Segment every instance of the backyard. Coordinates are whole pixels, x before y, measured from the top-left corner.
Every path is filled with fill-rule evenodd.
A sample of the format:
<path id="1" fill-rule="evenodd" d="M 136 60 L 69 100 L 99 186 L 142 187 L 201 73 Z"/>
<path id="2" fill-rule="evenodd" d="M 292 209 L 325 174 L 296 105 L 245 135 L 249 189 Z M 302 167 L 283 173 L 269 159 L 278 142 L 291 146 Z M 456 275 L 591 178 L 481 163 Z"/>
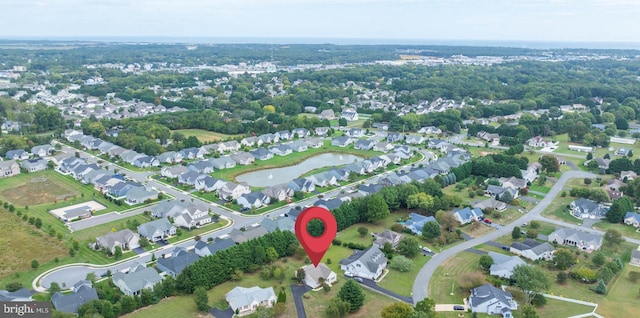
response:
<path id="1" fill-rule="evenodd" d="M 222 140 L 233 139 L 241 137 L 243 135 L 230 135 L 219 133 L 209 131 L 200 129 L 182 129 L 178 130 L 172 130 L 171 133 L 181 133 L 186 137 L 193 136 L 197 138 L 201 143 L 207 143 L 220 141 Z"/>

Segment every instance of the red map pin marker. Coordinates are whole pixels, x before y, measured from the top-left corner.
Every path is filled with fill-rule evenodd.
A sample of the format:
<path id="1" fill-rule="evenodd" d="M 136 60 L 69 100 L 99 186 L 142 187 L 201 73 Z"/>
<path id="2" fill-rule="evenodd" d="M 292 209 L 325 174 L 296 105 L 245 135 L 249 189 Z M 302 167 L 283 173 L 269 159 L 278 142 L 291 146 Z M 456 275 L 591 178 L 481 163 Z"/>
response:
<path id="1" fill-rule="evenodd" d="M 306 209 L 297 217 L 295 225 L 295 233 L 299 241 L 316 268 L 330 246 L 337 233 L 337 224 L 334 216 L 325 208 L 315 206 Z M 315 237 L 309 234 L 307 230 L 307 224 L 314 219 L 318 219 L 324 223 L 324 231 L 320 236 Z"/>

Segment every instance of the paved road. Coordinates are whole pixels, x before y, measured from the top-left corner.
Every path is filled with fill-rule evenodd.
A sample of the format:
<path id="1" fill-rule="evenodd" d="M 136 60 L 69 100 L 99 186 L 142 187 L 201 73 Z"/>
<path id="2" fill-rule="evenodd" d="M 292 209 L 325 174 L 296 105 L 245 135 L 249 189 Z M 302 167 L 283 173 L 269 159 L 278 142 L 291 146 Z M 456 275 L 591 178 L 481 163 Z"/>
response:
<path id="1" fill-rule="evenodd" d="M 67 224 L 68 228 L 73 232 L 85 229 L 102 224 L 133 216 L 140 214 L 147 210 L 151 210 L 149 206 L 140 208 L 126 211 L 127 212 L 111 212 L 72 222 Z"/>
<path id="2" fill-rule="evenodd" d="M 464 242 L 442 251 L 428 261 L 418 274 L 414 282 L 413 291 L 413 298 L 414 304 L 428 296 L 428 287 L 432 276 L 438 266 L 451 257 L 460 252 L 473 247 L 486 241 L 496 239 L 499 237 L 510 233 L 515 226 L 538 218 L 540 214 L 555 198 L 562 189 L 567 181 L 572 178 L 595 178 L 595 174 L 581 171 L 569 171 L 564 173 L 560 179 L 554 185 L 547 195 L 532 210 L 510 224 L 500 228 L 481 237 Z M 566 226 L 562 221 L 560 225 Z"/>
<path id="3" fill-rule="evenodd" d="M 305 311 L 303 302 L 302 297 L 305 293 L 311 290 L 310 286 L 295 284 L 290 285 L 290 286 L 296 308 L 298 318 L 306 318 L 306 311 Z"/>

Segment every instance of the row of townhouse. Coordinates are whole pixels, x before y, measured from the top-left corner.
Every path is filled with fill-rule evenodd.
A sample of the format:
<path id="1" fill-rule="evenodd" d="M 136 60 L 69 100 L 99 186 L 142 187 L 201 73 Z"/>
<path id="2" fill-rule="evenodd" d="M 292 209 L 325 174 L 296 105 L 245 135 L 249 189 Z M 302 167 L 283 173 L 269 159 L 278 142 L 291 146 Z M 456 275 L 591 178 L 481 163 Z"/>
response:
<path id="1" fill-rule="evenodd" d="M 125 180 L 123 176 L 114 173 L 103 169 L 96 164 L 90 164 L 85 159 L 74 157 L 70 157 L 61 160 L 56 170 L 61 173 L 66 175 L 70 175 L 84 184 L 92 184 L 96 190 L 109 196 L 117 200 L 124 200 L 125 204 L 133 205 L 143 203 L 148 200 L 153 200 L 158 198 L 158 192 L 134 181 Z"/>

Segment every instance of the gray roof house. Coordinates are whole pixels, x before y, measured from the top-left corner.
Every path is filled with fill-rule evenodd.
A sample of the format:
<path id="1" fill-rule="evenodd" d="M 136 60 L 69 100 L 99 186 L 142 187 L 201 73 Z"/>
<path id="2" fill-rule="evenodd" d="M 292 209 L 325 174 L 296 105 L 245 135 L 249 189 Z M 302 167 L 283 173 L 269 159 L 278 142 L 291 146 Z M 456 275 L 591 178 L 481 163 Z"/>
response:
<path id="1" fill-rule="evenodd" d="M 346 136 L 335 137 L 331 142 L 331 145 L 341 147 L 345 147 L 352 143 L 353 143 L 353 139 L 350 138 Z"/>
<path id="2" fill-rule="evenodd" d="M 255 311 L 259 306 L 269 308 L 276 304 L 277 298 L 275 293 L 272 287 L 264 288 L 256 287 L 246 288 L 237 286 L 226 294 L 225 298 L 234 313 L 238 313 L 239 316 L 247 315 Z"/>
<path id="3" fill-rule="evenodd" d="M 279 131 L 274 134 L 281 140 L 290 140 L 292 137 L 292 135 L 290 131 L 286 130 L 283 131 Z"/>
<path id="4" fill-rule="evenodd" d="M 188 170 L 188 171 L 183 173 L 178 176 L 178 182 L 184 184 L 191 185 L 189 186 L 194 186 L 196 182 L 198 179 L 206 177 L 206 175 L 197 172 L 192 170 Z"/>
<path id="5" fill-rule="evenodd" d="M 396 132 L 390 132 L 387 136 L 387 142 L 393 143 L 394 142 L 399 142 L 404 140 L 404 136 L 402 133 Z"/>
<path id="6" fill-rule="evenodd" d="M 249 147 L 252 147 L 256 145 L 258 146 L 262 145 L 262 141 L 257 137 L 253 136 L 249 137 L 247 137 L 242 139 L 240 143 L 241 145 Z"/>
<path id="7" fill-rule="evenodd" d="M 394 145 L 390 143 L 386 142 L 377 142 L 372 149 L 376 151 L 387 152 L 393 149 L 394 147 Z"/>
<path id="8" fill-rule="evenodd" d="M 268 187 L 267 187 L 262 190 L 263 194 L 269 197 L 278 201 L 282 201 L 294 195 L 294 190 L 290 188 L 287 184 L 278 184 L 280 185 L 276 185 Z"/>
<path id="9" fill-rule="evenodd" d="M 161 174 L 163 177 L 170 178 L 176 178 L 180 175 L 190 170 L 186 167 L 181 165 L 177 165 L 175 166 L 167 167 L 163 167 L 161 170 Z"/>
<path id="10" fill-rule="evenodd" d="M 10 292 L 6 290 L 0 290 L 0 301 L 5 301 L 9 302 L 16 301 L 33 301 L 32 295 L 35 293 L 30 290 L 26 288 L 22 288 L 13 292 Z"/>
<path id="11" fill-rule="evenodd" d="M 510 251 L 512 253 L 528 259 L 534 261 L 542 259 L 548 260 L 552 258 L 554 250 L 553 246 L 546 242 L 545 243 L 541 243 L 533 239 L 526 239 L 522 242 L 514 242 L 511 244 Z"/>
<path id="12" fill-rule="evenodd" d="M 183 249 L 178 252 L 177 254 L 167 258 L 159 258 L 157 261 L 157 269 L 175 278 L 178 275 L 187 267 L 192 264 L 196 262 L 200 257 L 196 253 L 192 252 L 188 252 Z"/>
<path id="13" fill-rule="evenodd" d="M 374 245 L 381 249 L 384 248 L 385 243 L 391 243 L 392 248 L 396 248 L 398 244 L 404 237 L 404 235 L 390 230 L 386 230 L 376 234 L 372 234 L 374 238 Z"/>
<path id="14" fill-rule="evenodd" d="M 315 185 L 312 180 L 310 180 L 306 178 L 298 178 L 293 180 L 287 184 L 289 188 L 293 189 L 294 191 L 311 192 L 315 190 Z"/>
<path id="15" fill-rule="evenodd" d="M 98 300 L 98 297 L 96 289 L 92 287 L 91 281 L 81 281 L 79 286 L 76 289 L 75 285 L 72 294 L 61 294 L 60 292 L 56 292 L 51 296 L 51 301 L 55 309 L 62 312 L 69 313 L 77 313 L 79 307 L 84 304 L 92 300 Z"/>
<path id="16" fill-rule="evenodd" d="M 483 214 L 481 210 L 477 208 L 472 209 L 468 207 L 466 207 L 462 209 L 454 209 L 453 214 L 457 221 L 461 223 L 461 224 L 465 224 L 469 223 L 473 221 L 478 221 L 481 216 L 483 216 Z"/>
<path id="17" fill-rule="evenodd" d="M 513 298 L 512 294 L 497 288 L 489 284 L 486 284 L 479 287 L 472 289 L 468 301 L 469 306 L 473 312 L 484 313 L 491 315 L 501 315 L 505 318 L 513 318 L 512 311 L 517 310 L 518 305 Z"/>
<path id="18" fill-rule="evenodd" d="M 135 187 L 129 190 L 125 195 L 125 203 L 131 205 L 139 204 L 147 202 L 147 201 L 154 200 L 158 198 L 158 193 L 156 190 L 148 189 L 143 186 Z"/>
<path id="19" fill-rule="evenodd" d="M 229 234 L 229 236 L 235 243 L 240 244 L 245 242 L 262 236 L 268 233 L 267 229 L 262 226 L 257 226 L 253 227 L 247 227 L 246 231 L 242 231 L 236 228 L 232 229 L 232 230 Z"/>
<path id="20" fill-rule="evenodd" d="M 329 131 L 330 128 L 328 127 L 317 127 L 316 126 L 315 131 L 316 136 L 320 136 L 322 137 L 327 135 Z"/>
<path id="21" fill-rule="evenodd" d="M 29 153 L 27 152 L 23 149 L 17 149 L 15 150 L 10 150 L 6 152 L 5 157 L 6 159 L 15 160 L 25 160 L 29 158 Z"/>
<path id="22" fill-rule="evenodd" d="M 261 206 L 267 205 L 271 202 L 270 198 L 260 191 L 252 192 L 240 195 L 237 199 L 237 203 L 247 209 L 256 208 L 263 207 Z"/>
<path id="23" fill-rule="evenodd" d="M 370 150 L 374 147 L 375 143 L 375 141 L 373 140 L 357 140 L 354 145 L 354 149 L 366 150 Z"/>
<path id="24" fill-rule="evenodd" d="M 219 170 L 222 169 L 227 169 L 232 168 L 236 166 L 236 162 L 230 157 L 228 156 L 224 156 L 222 157 L 209 159 L 209 160 L 214 168 Z"/>
<path id="25" fill-rule="evenodd" d="M 167 218 L 162 218 L 160 219 L 141 224 L 137 228 L 138 233 L 143 237 L 152 242 L 155 242 L 166 238 L 172 236 L 176 234 L 176 227 L 170 223 Z"/>
<path id="26" fill-rule="evenodd" d="M 273 158 L 273 153 L 266 149 L 261 147 L 254 150 L 248 152 L 256 159 L 259 160 L 267 160 Z"/>
<path id="27" fill-rule="evenodd" d="M 311 148 L 319 148 L 323 146 L 324 144 L 322 138 L 319 138 L 315 137 L 313 138 L 305 139 L 305 143 Z"/>
<path id="28" fill-rule="evenodd" d="M 307 177 L 308 180 L 312 181 L 315 185 L 319 187 L 323 187 L 331 185 L 336 185 L 337 183 L 336 177 L 326 172 L 322 172 Z"/>
<path id="29" fill-rule="evenodd" d="M 243 165 L 247 165 L 252 163 L 256 160 L 255 159 L 250 153 L 246 152 L 239 152 L 231 155 L 231 158 L 238 164 Z"/>
<path id="30" fill-rule="evenodd" d="M 302 152 L 307 151 L 309 146 L 308 146 L 306 141 L 302 140 L 296 140 L 287 145 L 289 146 L 288 147 L 295 152 Z"/>
<path id="31" fill-rule="evenodd" d="M 216 191 L 223 187 L 227 182 L 223 180 L 214 178 L 208 175 L 204 177 L 197 179 L 194 185 L 196 189 L 197 190 L 201 191 L 210 192 Z"/>
<path id="32" fill-rule="evenodd" d="M 217 193 L 219 198 L 229 201 L 236 199 L 243 194 L 250 193 L 251 191 L 249 187 L 243 184 L 237 184 L 233 182 L 227 182 L 219 189 Z"/>
<path id="33" fill-rule="evenodd" d="M 203 174 L 208 174 L 213 172 L 214 170 L 213 164 L 210 161 L 206 160 L 200 160 L 188 165 L 187 168 L 192 171 Z"/>
<path id="34" fill-rule="evenodd" d="M 14 160 L 10 160 L 8 161 L 0 161 L 0 178 L 7 177 L 9 177 L 20 174 L 20 169 L 18 164 Z"/>
<path id="35" fill-rule="evenodd" d="M 291 154 L 293 151 L 290 147 L 289 145 L 280 144 L 269 148 L 269 152 L 270 152 L 273 154 L 281 156 L 285 156 Z"/>
<path id="36" fill-rule="evenodd" d="M 570 213 L 579 218 L 590 218 L 595 219 L 604 217 L 608 209 L 601 204 L 595 201 L 583 198 L 579 198 L 570 203 Z"/>
<path id="37" fill-rule="evenodd" d="M 355 250 L 351 256 L 340 261 L 340 266 L 347 276 L 356 276 L 375 280 L 380 276 L 387 265 L 387 259 L 379 248 L 375 246 L 373 246 L 363 251 Z"/>
<path id="38" fill-rule="evenodd" d="M 523 261 L 520 257 L 516 256 L 509 256 L 491 251 L 487 254 L 493 259 L 493 263 L 490 267 L 490 275 L 508 279 L 513 275 L 513 271 L 516 266 L 527 266 L 526 262 Z"/>
<path id="39" fill-rule="evenodd" d="M 188 206 L 175 216 L 174 220 L 174 224 L 181 227 L 190 229 L 196 227 L 196 228 L 207 224 L 212 222 L 212 219 L 205 207 L 198 207 L 193 204 L 189 204 Z"/>
<path id="40" fill-rule="evenodd" d="M 422 144 L 425 142 L 425 138 L 422 136 L 408 135 L 407 137 L 406 135 L 405 142 L 407 144 Z"/>
<path id="41" fill-rule="evenodd" d="M 156 205 L 151 208 L 151 216 L 158 218 L 166 218 L 170 217 L 175 218 L 177 215 L 182 213 L 190 204 L 189 202 L 184 202 L 177 200 L 167 200 L 163 201 Z"/>
<path id="42" fill-rule="evenodd" d="M 317 267 L 312 264 L 307 265 L 302 268 L 305 273 L 304 284 L 314 289 L 317 288 L 322 287 L 323 282 L 331 285 L 337 281 L 337 274 L 330 269 L 327 265 L 323 263 L 319 263 Z"/>
<path id="43" fill-rule="evenodd" d="M 191 148 L 187 148 L 180 151 L 178 152 L 182 155 L 183 159 L 194 159 L 198 158 L 199 159 L 203 158 L 204 154 L 205 154 L 203 149 L 193 147 Z"/>
<path id="44" fill-rule="evenodd" d="M 640 250 L 638 249 L 636 249 L 632 251 L 630 262 L 630 265 L 636 266 L 640 266 Z"/>
<path id="45" fill-rule="evenodd" d="M 48 161 L 44 159 L 40 158 L 36 158 L 38 159 L 31 159 L 25 160 L 20 163 L 20 166 L 25 169 L 29 172 L 33 172 L 40 171 L 47 169 L 47 165 Z"/>
<path id="46" fill-rule="evenodd" d="M 168 164 L 181 162 L 183 158 L 181 154 L 177 152 L 173 151 L 169 151 L 159 155 L 156 157 L 160 163 L 163 163 Z"/>
<path id="47" fill-rule="evenodd" d="M 143 289 L 151 289 L 163 279 L 154 268 L 148 268 L 141 264 L 137 264 L 127 273 L 117 272 L 112 277 L 113 282 L 125 295 L 130 296 L 139 295 Z"/>
<path id="48" fill-rule="evenodd" d="M 305 128 L 296 128 L 292 130 L 292 136 L 299 138 L 305 138 L 309 136 L 310 136 L 310 132 Z"/>
<path id="49" fill-rule="evenodd" d="M 123 250 L 132 250 L 136 248 L 140 247 L 139 240 L 139 234 L 135 233 L 127 228 L 123 230 L 109 233 L 105 235 L 97 237 L 96 241 L 96 245 L 101 248 L 105 248 L 113 253 L 115 252 L 115 248 L 118 246 Z"/>
<path id="50" fill-rule="evenodd" d="M 363 129 L 357 128 L 350 128 L 345 134 L 345 136 L 347 136 L 351 138 L 359 138 L 364 136 L 365 132 Z"/>
<path id="51" fill-rule="evenodd" d="M 413 213 L 409 213 L 409 219 L 405 221 L 404 227 L 408 229 L 413 233 L 417 235 L 421 235 L 424 224 L 432 221 L 437 223 L 437 220 L 432 216 L 424 216 L 419 214 Z"/>
<path id="52" fill-rule="evenodd" d="M 552 243 L 555 242 L 559 244 L 566 245 L 574 246 L 587 251 L 598 250 L 601 246 L 603 242 L 603 238 L 601 235 L 593 234 L 569 228 L 558 227 L 555 231 L 548 236 L 548 241 Z"/>
<path id="53" fill-rule="evenodd" d="M 230 247 L 235 245 L 235 242 L 231 238 L 227 238 L 223 239 L 216 237 L 213 243 L 209 244 L 201 240 L 196 243 L 195 247 L 194 252 L 201 257 L 212 255 L 219 251 L 224 250 Z"/>
<path id="54" fill-rule="evenodd" d="M 261 221 L 261 226 L 265 228 L 269 232 L 273 232 L 277 230 L 275 229 L 279 229 L 282 231 L 287 231 L 294 232 L 295 223 L 293 219 L 288 217 L 278 217 L 276 218 L 264 218 L 262 222 Z"/>
<path id="55" fill-rule="evenodd" d="M 41 157 L 44 157 L 50 155 L 55 151 L 53 147 L 48 144 L 44 144 L 46 145 L 40 145 L 32 147 L 30 151 L 33 155 Z"/>
<path id="56" fill-rule="evenodd" d="M 634 212 L 626 212 L 625 216 L 624 216 L 623 220 L 625 224 L 631 225 L 635 227 L 640 227 L 640 213 Z"/>
<path id="57" fill-rule="evenodd" d="M 133 162 L 132 165 L 141 168 L 156 167 L 160 165 L 160 163 L 157 159 L 156 157 L 148 156 L 144 155 L 144 156 L 136 158 Z"/>

